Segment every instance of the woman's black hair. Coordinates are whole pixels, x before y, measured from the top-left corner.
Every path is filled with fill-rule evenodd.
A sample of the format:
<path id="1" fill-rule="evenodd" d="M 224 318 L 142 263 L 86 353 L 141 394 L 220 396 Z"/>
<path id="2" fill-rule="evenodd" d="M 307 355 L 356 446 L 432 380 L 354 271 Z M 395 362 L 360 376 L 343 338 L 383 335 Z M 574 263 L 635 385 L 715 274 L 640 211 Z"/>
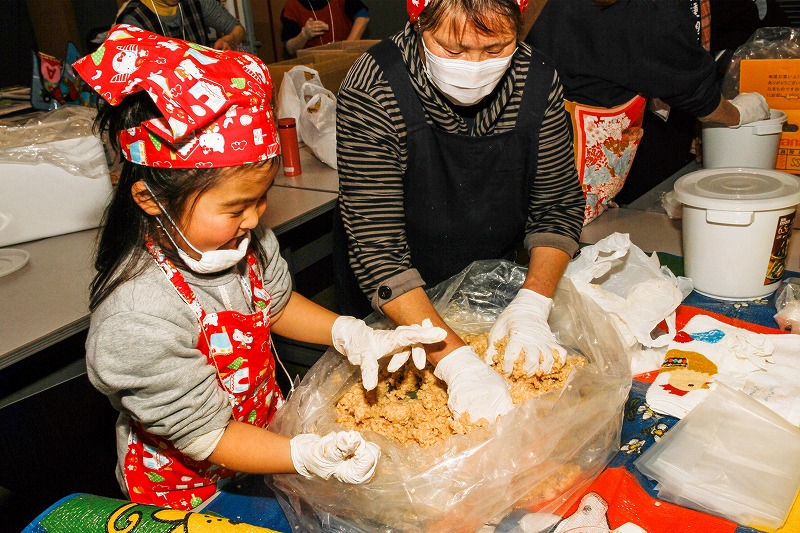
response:
<path id="1" fill-rule="evenodd" d="M 439 26 L 447 16 L 463 14 L 465 20 L 471 23 L 480 32 L 486 34 L 493 34 L 500 30 L 509 30 L 520 36 L 523 25 L 523 18 L 519 6 L 515 0 L 434 0 L 421 13 L 416 25 L 418 32 L 435 28 Z M 455 16 L 452 20 L 454 26 L 452 30 L 456 31 L 460 29 L 455 25 L 462 20 Z M 498 26 L 498 21 L 508 21 L 508 27 Z"/>
<path id="2" fill-rule="evenodd" d="M 185 213 L 190 213 L 194 205 L 188 205 L 189 201 L 216 185 L 229 169 L 224 167 L 205 169 L 183 168 L 176 169 L 151 167 L 136 164 L 123 160 L 121 174 L 113 196 L 104 214 L 95 259 L 96 274 L 90 285 L 90 307 L 92 311 L 122 283 L 135 277 L 145 269 L 147 262 L 143 260 L 148 254 L 144 245 L 148 236 L 161 247 L 169 259 L 180 266 L 185 266 L 154 216 L 146 214 L 133 199 L 132 186 L 140 180 L 146 183 L 163 208 L 179 223 Z M 96 131 L 106 134 L 115 152 L 120 153 L 119 133 L 125 129 L 138 126 L 145 121 L 162 115 L 146 92 L 142 91 L 127 97 L 117 107 L 101 101 L 94 126 Z M 264 250 L 260 243 L 261 232 L 255 229 L 251 241 L 251 248 L 262 266 L 266 263 Z M 266 171 L 278 158 L 273 158 L 253 165 L 263 165 Z"/>

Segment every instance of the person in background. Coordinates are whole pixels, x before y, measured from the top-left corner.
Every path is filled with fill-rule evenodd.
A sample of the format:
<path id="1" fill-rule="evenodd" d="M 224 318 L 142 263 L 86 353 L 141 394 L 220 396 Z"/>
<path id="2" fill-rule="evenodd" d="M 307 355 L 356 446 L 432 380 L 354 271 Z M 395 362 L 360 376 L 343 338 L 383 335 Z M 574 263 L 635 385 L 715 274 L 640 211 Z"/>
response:
<path id="1" fill-rule="evenodd" d="M 164 38 L 132 26 L 117 25 L 97 53 L 75 62 L 75 68 L 106 99 L 98 114 L 98 127 L 112 139 L 124 159 L 120 181 L 104 217 L 90 293 L 91 320 L 86 345 L 87 371 L 92 384 L 107 396 L 120 414 L 117 424 L 117 476 L 124 493 L 133 501 L 192 510 L 214 494 L 219 483 L 239 472 L 314 475 L 359 484 L 371 479 L 381 452 L 376 444 L 365 441 L 358 432 L 306 433 L 289 438 L 269 431 L 266 426 L 284 399 L 276 383 L 276 362 L 270 332 L 307 342 L 332 345 L 360 368 L 365 388 L 376 387 L 379 358 L 390 355 L 398 367 L 425 343 L 441 341 L 446 332 L 434 327 L 412 326 L 383 331 L 374 330 L 360 320 L 335 314 L 292 291 L 290 274 L 273 232 L 259 223 L 267 207 L 267 192 L 280 165 L 276 125 L 269 104 L 273 87 L 266 66 L 254 56 L 232 51 L 199 50 L 190 42 Z"/>
<path id="2" fill-rule="evenodd" d="M 700 0 L 550 0 L 544 6 L 525 40 L 552 61 L 564 84 L 564 95 L 572 121 L 576 163 L 587 201 L 585 218 L 587 222 L 602 213 L 611 199 L 627 203 L 652 188 L 689 162 L 693 137 L 692 117 L 733 127 L 769 117 L 769 109 L 764 98 L 758 93 L 741 94 L 729 102 L 719 94 L 714 59 L 701 42 Z M 666 128 L 667 135 L 655 136 L 647 122 L 661 122 L 677 110 L 686 113 L 692 120 L 682 120 L 680 128 Z M 646 111 L 648 103 L 662 118 Z M 676 139 L 680 139 L 681 145 L 675 146 Z"/>
<path id="3" fill-rule="evenodd" d="M 361 0 L 287 0 L 280 17 L 282 25 L 281 38 L 288 56 L 295 57 L 298 49 L 347 40 L 358 40 L 362 38 L 369 21 L 368 9 Z"/>
<path id="4" fill-rule="evenodd" d="M 577 178 L 561 84 L 553 67 L 537 52 L 518 39 L 527 0 L 407 0 L 410 21 L 401 32 L 380 43 L 358 59 L 341 86 L 337 101 L 337 158 L 340 187 L 334 254 L 338 302 L 342 309 L 367 312 L 372 305 L 398 324 L 414 324 L 426 316 L 449 333 L 443 344 L 427 347 L 427 356 L 436 376 L 446 382 L 450 407 L 456 417 L 466 413 L 472 421 L 484 418 L 490 421 L 512 408 L 507 383 L 442 321 L 422 287 L 437 285 L 480 259 L 513 259 L 522 240 L 529 253 L 527 274 L 523 287 L 491 328 L 487 362 L 495 356 L 494 342 L 509 336 L 503 367 L 507 373 L 524 351 L 526 373 L 549 372 L 555 359 L 565 356 L 547 322 L 556 286 L 577 247 L 583 219 L 584 200 Z"/>
<path id="5" fill-rule="evenodd" d="M 221 50 L 235 50 L 246 39 L 246 30 L 223 6 L 218 0 L 130 0 L 118 13 L 115 23 L 133 25 L 164 36 L 185 40 Z M 209 37 L 210 28 L 216 31 L 216 39 L 212 42 Z"/>

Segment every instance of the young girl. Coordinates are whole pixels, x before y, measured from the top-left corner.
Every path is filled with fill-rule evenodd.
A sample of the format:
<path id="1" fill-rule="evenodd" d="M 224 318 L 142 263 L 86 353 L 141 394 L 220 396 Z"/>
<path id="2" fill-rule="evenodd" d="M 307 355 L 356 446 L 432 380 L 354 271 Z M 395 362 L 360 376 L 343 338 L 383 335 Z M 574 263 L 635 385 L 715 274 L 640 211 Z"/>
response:
<path id="1" fill-rule="evenodd" d="M 365 387 L 377 384 L 378 358 L 393 355 L 390 367 L 397 368 L 424 344 L 442 341 L 445 331 L 425 325 L 380 332 L 351 317 L 341 317 L 292 292 L 290 276 L 274 234 L 258 224 L 267 207 L 266 194 L 280 165 L 276 131 L 269 105 L 272 90 L 268 71 L 259 59 L 239 52 L 220 52 L 124 25 L 113 28 L 103 46 L 74 66 L 106 101 L 98 117 L 98 128 L 107 132 L 124 159 L 121 178 L 105 217 L 96 260 L 97 274 L 91 286 L 91 323 L 87 341 L 87 363 L 90 379 L 121 413 L 117 423 L 118 477 L 123 490 L 132 501 L 184 509 L 195 508 L 217 490 L 217 483 L 237 472 L 315 475 L 358 484 L 371 479 L 381 450 L 363 439 L 359 433 L 303 434 L 290 439 L 264 429 L 283 400 L 276 383 L 270 332 L 312 343 L 333 345 L 361 370 Z"/>

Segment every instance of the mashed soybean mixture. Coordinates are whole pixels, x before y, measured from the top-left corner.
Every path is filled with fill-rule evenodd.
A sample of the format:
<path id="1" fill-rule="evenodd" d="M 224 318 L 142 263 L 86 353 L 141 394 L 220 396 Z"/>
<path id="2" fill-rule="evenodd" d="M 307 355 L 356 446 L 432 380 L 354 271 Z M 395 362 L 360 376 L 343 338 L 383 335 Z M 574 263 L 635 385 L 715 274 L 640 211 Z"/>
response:
<path id="1" fill-rule="evenodd" d="M 373 431 L 404 444 L 415 443 L 424 447 L 435 444 L 454 434 L 464 434 L 472 429 L 488 424 L 484 419 L 471 424 L 466 412 L 456 420 L 447 405 L 446 385 L 433 375 L 433 367 L 429 364 L 422 370 L 418 370 L 413 364 L 409 363 L 394 373 L 381 370 L 377 387 L 371 391 L 365 391 L 360 382 L 353 385 L 336 403 L 337 423 L 348 429 Z M 515 406 L 553 389 L 561 388 L 573 367 L 585 365 L 585 359 L 581 357 L 569 357 L 563 362 L 556 356 L 551 372 L 527 377 L 522 367 L 524 356 L 516 360 L 511 376 L 504 376 L 509 383 L 512 401 Z M 482 357 L 488 346 L 488 333 L 477 335 L 464 335 L 464 341 L 475 349 L 477 354 Z M 491 365 L 499 371 L 507 338 L 497 343 L 498 354 Z"/>

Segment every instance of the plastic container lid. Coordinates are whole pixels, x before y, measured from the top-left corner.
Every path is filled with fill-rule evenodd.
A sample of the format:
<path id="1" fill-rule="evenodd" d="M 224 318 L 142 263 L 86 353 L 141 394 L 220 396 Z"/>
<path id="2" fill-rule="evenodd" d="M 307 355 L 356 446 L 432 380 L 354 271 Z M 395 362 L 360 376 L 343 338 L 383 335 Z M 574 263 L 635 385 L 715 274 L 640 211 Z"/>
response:
<path id="1" fill-rule="evenodd" d="M 685 175 L 678 179 L 674 186 L 675 198 L 683 204 L 694 207 L 725 211 L 766 211 L 791 207 L 800 204 L 800 178 L 783 172 L 771 170 L 732 167 L 700 170 Z"/>

